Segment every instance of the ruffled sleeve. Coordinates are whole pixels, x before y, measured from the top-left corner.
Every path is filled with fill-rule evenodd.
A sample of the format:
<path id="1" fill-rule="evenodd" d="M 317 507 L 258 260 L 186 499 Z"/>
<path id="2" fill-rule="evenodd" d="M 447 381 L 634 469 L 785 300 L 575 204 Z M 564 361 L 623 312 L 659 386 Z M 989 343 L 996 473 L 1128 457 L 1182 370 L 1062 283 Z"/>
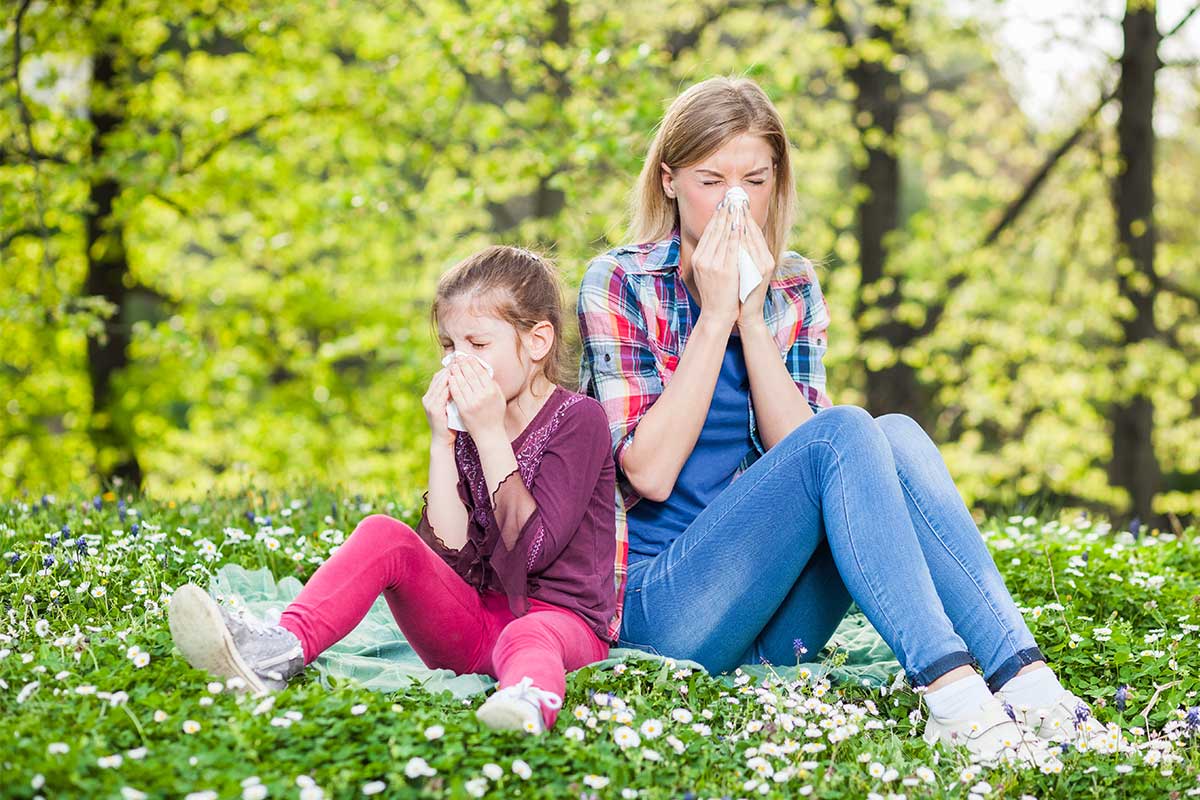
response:
<path id="1" fill-rule="evenodd" d="M 436 532 L 428 517 L 428 490 L 423 495 L 423 503 L 420 520 L 415 532 L 444 562 L 467 580 L 475 578 L 478 582 L 482 581 L 483 568 L 477 543 L 469 535 L 470 526 L 468 522 L 468 536 L 462 547 L 458 549 L 451 548 L 445 544 Z M 465 488 L 461 475 L 457 485 L 458 494 L 468 513 L 468 521 L 473 509 L 473 503 L 469 492 Z"/>
<path id="2" fill-rule="evenodd" d="M 506 595 L 513 613 L 519 617 L 529 611 L 528 593 L 537 576 L 562 553 L 578 530 L 590 503 L 600 474 L 610 451 L 608 423 L 601 405 L 590 400 L 572 405 L 548 442 L 537 469 L 527 486 L 518 468 L 501 482 L 492 496 L 493 511 L 487 544 L 489 563 Z"/>

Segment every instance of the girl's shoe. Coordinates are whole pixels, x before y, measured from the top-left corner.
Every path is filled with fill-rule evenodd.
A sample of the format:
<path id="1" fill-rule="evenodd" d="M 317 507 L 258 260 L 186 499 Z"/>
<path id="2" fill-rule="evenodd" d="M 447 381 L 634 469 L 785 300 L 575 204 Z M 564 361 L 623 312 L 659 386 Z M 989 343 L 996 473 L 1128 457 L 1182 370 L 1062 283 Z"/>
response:
<path id="1" fill-rule="evenodd" d="M 543 733 L 545 729 L 541 707 L 542 703 L 553 709 L 561 708 L 562 698 L 550 692 L 534 687 L 531 678 L 525 677 L 516 684 L 498 690 L 492 694 L 476 712 L 477 718 L 491 728 L 501 730 L 520 730 L 536 735 Z"/>
<path id="2" fill-rule="evenodd" d="M 1102 726 L 1098 724 L 1092 715 L 1090 707 L 1081 699 L 1069 691 L 1064 690 L 1057 700 L 1047 708 L 1032 708 L 1012 705 L 1016 721 L 1025 729 L 1042 740 L 1072 743 L 1087 733 L 1101 730 Z M 1002 689 L 995 695 L 1003 702 L 1008 702 Z"/>
<path id="3" fill-rule="evenodd" d="M 1023 733 L 1014 720 L 1009 716 L 1000 700 L 994 696 L 983 705 L 977 714 L 969 718 L 947 720 L 931 715 L 927 721 L 923 738 L 930 745 L 940 741 L 949 746 L 964 746 L 973 755 L 985 759 L 1000 758 L 1006 750 L 1011 750 L 1019 758 L 1032 757 L 1024 754 Z"/>
<path id="4" fill-rule="evenodd" d="M 234 613 L 219 605 L 201 588 L 189 583 L 176 590 L 169 603 L 169 626 L 174 642 L 190 665 L 226 679 L 237 678 L 254 694 L 265 694 L 283 689 L 286 681 L 303 670 L 304 658 L 301 643 L 295 635 L 278 625 L 267 625 L 247 615 Z"/>

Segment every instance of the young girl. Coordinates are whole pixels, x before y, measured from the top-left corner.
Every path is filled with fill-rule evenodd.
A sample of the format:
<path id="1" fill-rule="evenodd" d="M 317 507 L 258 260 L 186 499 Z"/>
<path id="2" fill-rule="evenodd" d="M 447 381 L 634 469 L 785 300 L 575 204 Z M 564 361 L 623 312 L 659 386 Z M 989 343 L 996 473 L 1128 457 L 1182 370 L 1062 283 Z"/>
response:
<path id="1" fill-rule="evenodd" d="M 553 725 L 565 691 L 565 672 L 607 657 L 615 608 L 615 478 L 606 417 L 598 402 L 558 386 L 562 348 L 561 294 L 556 274 L 548 262 L 527 250 L 496 246 L 468 258 L 440 278 L 432 311 L 447 366 L 434 376 L 423 401 L 432 433 L 428 493 L 417 530 L 385 515 L 370 515 L 315 574 L 273 627 L 230 613 L 193 584 L 179 588 L 169 606 L 173 639 L 190 664 L 224 677 L 238 677 L 258 693 L 278 689 L 359 623 L 381 591 L 407 640 L 428 667 L 496 676 L 500 687 L 476 712 L 491 727 L 539 733 Z M 452 400 L 465 432 L 451 429 L 447 406 Z"/>

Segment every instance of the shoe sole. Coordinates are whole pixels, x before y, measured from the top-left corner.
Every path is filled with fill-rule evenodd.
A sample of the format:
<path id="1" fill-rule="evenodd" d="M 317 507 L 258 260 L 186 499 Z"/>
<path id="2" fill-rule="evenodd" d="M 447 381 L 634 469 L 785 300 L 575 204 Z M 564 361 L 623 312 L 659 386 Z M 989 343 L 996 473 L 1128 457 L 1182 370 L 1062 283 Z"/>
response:
<path id="1" fill-rule="evenodd" d="M 527 732 L 524 725 L 526 718 L 519 707 L 514 704 L 495 702 L 488 702 L 484 703 L 476 712 L 477 719 L 490 728 L 497 730 L 512 730 Z M 538 730 L 531 733 L 542 733 Z"/>
<path id="2" fill-rule="evenodd" d="M 185 659 L 192 667 L 203 670 L 215 676 L 227 679 L 236 677 L 244 681 L 246 687 L 256 695 L 264 695 L 272 693 L 264 682 L 251 670 L 238 653 L 231 636 L 222 619 L 217 604 L 207 593 L 194 584 L 185 584 L 174 593 L 169 604 L 168 621 L 173 640 Z"/>

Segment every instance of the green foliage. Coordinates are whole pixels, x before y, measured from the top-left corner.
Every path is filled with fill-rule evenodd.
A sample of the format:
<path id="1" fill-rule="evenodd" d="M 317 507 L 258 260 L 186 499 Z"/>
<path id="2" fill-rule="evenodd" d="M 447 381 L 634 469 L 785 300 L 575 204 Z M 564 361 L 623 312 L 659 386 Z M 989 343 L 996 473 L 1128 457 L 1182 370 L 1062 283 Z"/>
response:
<path id="1" fill-rule="evenodd" d="M 419 401 L 438 356 L 427 325 L 434 276 L 485 243 L 504 241 L 544 247 L 557 258 L 571 299 L 587 259 L 624 238 L 624 207 L 655 122 L 680 87 L 713 74 L 752 74 L 777 102 L 792 135 L 801 212 L 790 245 L 818 261 L 833 317 L 827 363 L 834 402 L 861 402 L 866 371 L 910 363 L 933 397 L 934 433 L 969 502 L 1005 505 L 1034 498 L 1123 509 L 1128 499 L 1108 482 L 1109 403 L 1145 387 L 1157 406 L 1155 446 L 1169 483 L 1158 509 L 1185 515 L 1200 505 L 1198 288 L 1187 268 L 1197 243 L 1192 220 L 1200 157 L 1189 127 L 1162 142 L 1159 271 L 1183 290 L 1161 295 L 1162 342 L 1117 348 L 1122 315 L 1107 181 L 1116 169 L 1112 135 L 1099 125 L 1067 156 L 1017 225 L 988 248 L 982 235 L 1058 140 L 1058 133 L 1035 134 L 1014 102 L 992 56 L 987 29 L 953 22 L 934 4 L 922 4 L 909 22 L 867 5 L 869 20 L 898 30 L 909 54 L 896 53 L 869 36 L 850 48 L 831 33 L 823 10 L 670 2 L 648 15 L 631 3 L 399 3 L 124 2 L 32 4 L 22 20 L 25 123 L 10 80 L 0 93 L 0 492 L 97 487 L 121 453 L 96 432 L 111 426 L 139 459 L 150 491 L 188 493 L 317 479 L 375 490 L 419 487 L 425 480 L 426 431 Z M 859 342 L 859 327 L 884 321 L 876 304 L 888 285 L 859 286 L 852 171 L 879 130 L 857 134 L 848 69 L 865 61 L 900 69 L 905 97 L 896 145 L 904 182 L 886 279 L 905 289 L 895 320 L 915 327 L 944 305 L 934 331 L 903 350 Z M 89 191 L 104 178 L 118 183 L 117 201 L 94 251 L 122 248 L 128 260 L 125 306 L 117 309 L 86 291 Z M 118 372 L 109 408 L 93 409 L 86 337 L 102 335 L 106 319 L 130 334 L 129 365 Z M 116 73 L 106 89 L 78 76 L 109 55 Z M 0 71 L 12 72 L 14 20 L 8 20 Z M 104 113 L 120 115 L 117 127 L 97 143 L 95 121 Z M 869 311 L 854 319 L 860 292 Z"/>

